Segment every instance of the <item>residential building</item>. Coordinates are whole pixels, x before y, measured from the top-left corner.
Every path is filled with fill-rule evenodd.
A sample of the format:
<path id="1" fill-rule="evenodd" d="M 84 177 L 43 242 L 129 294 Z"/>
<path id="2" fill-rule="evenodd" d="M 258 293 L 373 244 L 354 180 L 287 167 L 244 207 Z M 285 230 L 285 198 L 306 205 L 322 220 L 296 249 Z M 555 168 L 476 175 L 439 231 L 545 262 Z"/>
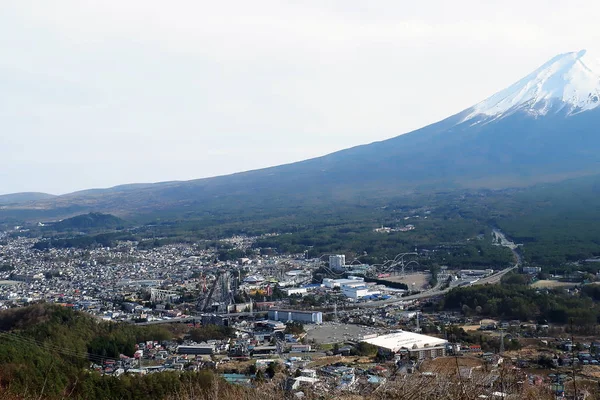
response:
<path id="1" fill-rule="evenodd" d="M 524 266 L 523 268 L 522 266 L 522 271 L 524 274 L 528 274 L 533 275 L 537 274 L 541 272 L 541 267 Z"/>

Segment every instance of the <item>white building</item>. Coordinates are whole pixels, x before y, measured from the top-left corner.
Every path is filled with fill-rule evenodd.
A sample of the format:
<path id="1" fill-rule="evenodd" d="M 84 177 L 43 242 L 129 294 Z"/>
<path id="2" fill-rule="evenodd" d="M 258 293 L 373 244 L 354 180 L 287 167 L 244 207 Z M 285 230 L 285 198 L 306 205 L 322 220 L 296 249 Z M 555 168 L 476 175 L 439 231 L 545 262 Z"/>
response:
<path id="1" fill-rule="evenodd" d="M 299 295 L 303 296 L 303 295 L 307 294 L 308 290 L 307 288 L 287 288 L 283 290 L 286 294 L 288 296 L 295 295 Z"/>
<path id="2" fill-rule="evenodd" d="M 364 286 L 354 287 L 345 286 L 342 288 L 342 292 L 346 297 L 351 298 L 356 300 L 357 299 L 367 296 L 368 292 L 368 288 Z"/>
<path id="3" fill-rule="evenodd" d="M 445 356 L 446 352 L 447 340 L 431 336 L 405 331 L 399 331 L 384 335 L 368 339 L 362 341 L 378 347 L 381 353 L 388 354 L 406 353 L 419 359 L 432 358 Z"/>
<path id="4" fill-rule="evenodd" d="M 343 255 L 330 255 L 329 258 L 329 267 L 332 269 L 337 270 L 341 270 L 345 268 L 345 255 L 341 254 Z"/>
<path id="5" fill-rule="evenodd" d="M 324 278 L 323 281 L 323 285 L 327 288 L 332 289 L 336 287 L 342 287 L 343 285 L 356 284 L 360 285 L 364 285 L 364 278 L 360 277 L 352 277 L 352 276 L 347 279 L 338 279 Z"/>
<path id="6" fill-rule="evenodd" d="M 355 285 L 357 284 L 343 285 L 341 288 L 344 295 L 349 298 L 356 300 L 369 296 L 374 295 L 378 295 L 382 292 L 374 290 L 371 290 L 363 284 Z"/>
<path id="7" fill-rule="evenodd" d="M 533 267 L 529 266 L 527 267 L 523 267 L 522 270 L 524 274 L 537 274 L 541 272 L 541 267 Z"/>
<path id="8" fill-rule="evenodd" d="M 346 282 L 341 283 L 340 286 L 342 288 L 346 287 L 347 288 L 365 287 L 367 285 L 366 284 L 363 279 L 357 280 L 359 279 L 353 279 Z"/>

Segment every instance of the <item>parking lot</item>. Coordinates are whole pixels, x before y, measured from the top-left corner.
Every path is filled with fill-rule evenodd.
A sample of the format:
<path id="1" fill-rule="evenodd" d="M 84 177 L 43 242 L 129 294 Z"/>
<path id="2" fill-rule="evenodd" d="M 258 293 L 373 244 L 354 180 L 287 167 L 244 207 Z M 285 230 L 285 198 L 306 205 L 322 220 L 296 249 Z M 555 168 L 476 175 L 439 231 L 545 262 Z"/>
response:
<path id="1" fill-rule="evenodd" d="M 384 330 L 380 328 L 331 322 L 327 322 L 320 325 L 304 325 L 307 332 L 307 339 L 314 339 L 317 343 L 321 343 L 325 344 L 330 343 L 338 343 L 346 341 L 357 341 L 362 339 L 365 335 L 380 334 L 384 332 Z"/>

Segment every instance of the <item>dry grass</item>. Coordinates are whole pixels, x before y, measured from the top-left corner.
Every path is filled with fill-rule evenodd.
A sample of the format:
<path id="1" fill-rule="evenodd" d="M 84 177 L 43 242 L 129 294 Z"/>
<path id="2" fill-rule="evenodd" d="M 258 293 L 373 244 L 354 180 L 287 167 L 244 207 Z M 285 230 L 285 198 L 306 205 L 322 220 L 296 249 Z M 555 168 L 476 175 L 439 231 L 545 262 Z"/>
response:
<path id="1" fill-rule="evenodd" d="M 522 372 L 506 368 L 489 373 L 480 368 L 471 378 L 461 377 L 451 374 L 436 374 L 429 376 L 418 374 L 392 377 L 387 383 L 374 390 L 359 394 L 319 388 L 302 388 L 306 400 L 361 400 L 477 400 L 502 387 L 508 395 L 505 399 L 526 400 L 553 400 L 554 396 L 545 386 L 530 386 Z M 230 385 L 217 378 L 207 385 L 201 386 L 195 383 L 191 383 L 178 392 L 168 396 L 163 400 L 269 400 L 292 399 L 294 394 L 283 391 L 284 374 L 278 374 L 277 379 L 262 384 L 255 388 Z M 578 392 L 587 394 L 586 400 L 600 400 L 597 381 L 581 379 L 577 381 Z M 16 396 L 0 391 L 0 400 L 42 400 L 43 396 Z M 456 363 L 456 359 L 445 358 L 430 364 L 439 368 L 451 370 L 452 362 Z M 460 366 L 471 367 L 476 366 L 479 360 L 469 357 L 458 358 Z M 567 382 L 567 390 L 572 390 L 572 383 Z"/>
<path id="2" fill-rule="evenodd" d="M 312 361 L 309 365 L 310 368 L 316 368 L 334 364 L 338 363 L 351 364 L 368 364 L 373 362 L 373 359 L 368 357 L 360 357 L 356 356 L 350 357 L 344 357 L 339 355 L 337 356 L 323 357 L 317 360 Z"/>
<path id="3" fill-rule="evenodd" d="M 407 284 L 410 289 L 414 288 L 416 289 L 420 289 L 424 288 L 429 285 L 430 275 L 423 273 L 409 273 L 409 274 L 393 276 L 387 278 L 381 279 L 383 280 L 393 282 L 398 282 Z"/>
<path id="4" fill-rule="evenodd" d="M 427 377 L 422 375 L 411 375 L 404 377 L 398 377 L 395 381 L 391 382 L 370 393 L 358 394 L 336 391 L 313 390 L 309 388 L 303 389 L 304 399 L 311 400 L 440 400 L 479 400 L 483 394 L 489 396 L 490 392 L 495 390 L 487 383 L 485 375 L 482 374 L 472 379 L 459 379 L 446 376 Z M 164 400 L 277 400 L 294 398 L 292 393 L 284 392 L 281 380 L 263 384 L 256 388 L 247 388 L 228 384 L 216 378 L 214 382 L 209 388 L 190 385 L 179 392 L 165 398 Z M 504 384 L 505 392 L 509 394 L 505 399 L 528 400 L 554 400 L 554 396 L 545 388 L 519 384 L 513 377 L 506 376 Z M 578 381 L 578 391 L 587 393 L 586 400 L 599 400 L 596 381 Z M 0 392 L 0 400 L 42 400 L 44 397 L 32 396 L 17 396 L 7 393 Z"/>
<path id="5" fill-rule="evenodd" d="M 483 367 L 484 361 L 479 358 L 463 356 L 464 357 L 442 357 L 430 360 L 425 360 L 419 369 L 423 372 L 430 372 L 446 374 L 456 374 L 457 367 L 474 368 Z"/>
<path id="6" fill-rule="evenodd" d="M 472 325 L 464 325 L 460 327 L 467 332 L 470 332 L 479 330 L 480 326 L 479 324 L 476 324 Z"/>
<path id="7" fill-rule="evenodd" d="M 534 360 L 538 358 L 542 355 L 553 357 L 556 353 L 556 351 L 550 348 L 533 345 L 517 350 L 506 351 L 503 356 L 509 357 L 513 357 L 523 359 L 529 359 Z"/>
<path id="8" fill-rule="evenodd" d="M 539 280 L 537 281 L 530 286 L 533 288 L 549 288 L 547 289 L 560 288 L 560 287 L 565 288 L 574 287 L 578 285 L 577 283 L 567 282 L 561 282 L 553 280 Z"/>
<path id="9" fill-rule="evenodd" d="M 583 366 L 580 372 L 580 374 L 587 377 L 599 379 L 600 377 L 600 366 L 592 365 L 585 365 L 587 366 Z M 600 386 L 599 389 L 600 391 Z"/>
<path id="10" fill-rule="evenodd" d="M 460 381 L 455 378 L 444 376 L 426 377 L 422 375 L 410 375 L 404 377 L 400 377 L 377 390 L 361 395 L 338 391 L 311 390 L 310 388 L 303 389 L 304 398 L 308 400 L 324 399 L 357 400 L 363 399 L 369 400 L 478 400 L 481 395 L 489 394 L 492 389 L 487 382 L 485 374 L 470 380 L 464 379 Z M 292 398 L 292 394 L 283 391 L 281 381 L 266 383 L 255 389 L 234 387 L 216 380 L 210 389 L 195 388 L 191 387 L 184 391 L 168 398 L 167 400 L 257 400 L 275 400 Z M 522 400 L 550 400 L 554 397 L 544 388 L 518 385 L 516 378 L 507 375 L 503 383 L 511 398 Z M 595 397 L 587 397 L 591 400 Z"/>
<path id="11" fill-rule="evenodd" d="M 233 360 L 232 361 L 220 363 L 216 368 L 217 372 L 223 372 L 228 370 L 232 370 L 245 371 L 251 366 L 256 364 L 256 360 L 241 361 Z"/>
<path id="12" fill-rule="evenodd" d="M 475 378 L 458 380 L 457 378 L 443 377 L 436 377 L 410 376 L 403 380 L 397 381 L 385 389 L 375 393 L 365 398 L 377 400 L 475 400 L 482 398 L 479 396 L 489 396 L 490 392 L 494 390 L 487 382 L 485 374 Z M 511 395 L 505 398 L 524 400 L 549 400 L 554 398 L 550 393 L 541 388 L 525 386 L 517 386 L 516 381 L 507 379 L 505 383 L 505 392 Z"/>

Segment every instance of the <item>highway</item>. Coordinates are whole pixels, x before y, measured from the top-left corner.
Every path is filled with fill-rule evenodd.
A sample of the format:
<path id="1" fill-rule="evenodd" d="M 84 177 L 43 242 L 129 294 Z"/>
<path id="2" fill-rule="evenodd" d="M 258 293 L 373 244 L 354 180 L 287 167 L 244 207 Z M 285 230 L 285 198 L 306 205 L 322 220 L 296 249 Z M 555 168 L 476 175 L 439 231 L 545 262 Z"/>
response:
<path id="1" fill-rule="evenodd" d="M 181 318 L 174 318 L 162 320 L 156 320 L 134 323 L 139 326 L 152 325 L 168 324 L 179 323 L 192 323 L 196 322 L 200 323 L 202 319 L 201 314 L 196 316 L 189 316 Z M 259 315 L 263 316 L 268 312 L 264 311 L 256 311 L 252 313 L 248 312 L 222 314 L 217 314 L 223 317 L 232 317 L 230 318 L 239 317 L 246 317 L 255 315 Z"/>
<path id="2" fill-rule="evenodd" d="M 513 266 L 497 272 L 491 275 L 481 279 L 471 285 L 477 285 L 494 284 L 499 283 L 504 275 L 513 270 L 518 268 L 521 263 L 521 256 L 517 250 L 518 246 L 506 238 L 503 233 L 496 229 L 492 230 L 497 238 L 499 238 L 501 243 L 499 245 L 510 248 L 513 253 L 515 259 L 515 263 Z M 371 302 L 357 305 L 352 308 L 373 308 L 396 304 L 400 304 L 407 301 L 436 297 L 445 294 L 452 289 L 448 288 L 440 290 L 439 288 L 442 284 L 438 283 L 434 288 L 417 294 L 404 297 L 400 299 L 391 299 Z"/>
<path id="3" fill-rule="evenodd" d="M 407 301 L 436 297 L 444 294 L 451 290 L 451 288 L 441 289 L 443 290 L 436 289 L 439 285 L 435 288 L 413 295 L 406 296 L 399 299 L 391 299 L 371 302 L 357 305 L 353 308 L 373 308 L 396 304 L 400 304 Z M 515 265 L 495 273 L 487 277 L 481 279 L 472 284 L 475 285 L 494 284 L 499 283 L 502 277 L 507 273 L 518 267 L 520 264 L 518 261 Z"/>

